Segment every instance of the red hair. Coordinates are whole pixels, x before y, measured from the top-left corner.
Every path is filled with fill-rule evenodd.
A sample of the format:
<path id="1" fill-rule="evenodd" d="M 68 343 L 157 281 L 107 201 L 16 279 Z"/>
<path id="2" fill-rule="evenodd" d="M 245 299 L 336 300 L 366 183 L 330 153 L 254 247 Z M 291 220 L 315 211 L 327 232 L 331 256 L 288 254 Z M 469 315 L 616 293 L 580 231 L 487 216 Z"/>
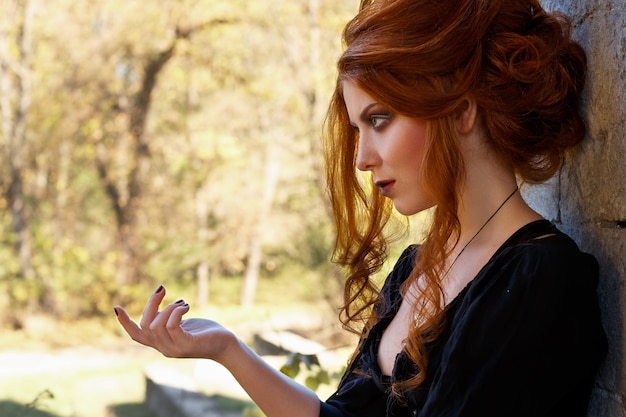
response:
<path id="1" fill-rule="evenodd" d="M 337 231 L 333 260 L 347 269 L 341 320 L 348 327 L 359 333 L 364 323 L 367 332 L 377 320 L 371 308 L 378 299 L 378 288 L 370 279 L 386 260 L 388 244 L 384 232 L 392 210 L 391 202 L 380 194 L 376 187 L 364 187 L 354 169 L 359 136 L 350 126 L 341 86 L 342 80 L 351 80 L 372 97 L 396 113 L 426 121 L 428 129 L 426 149 L 423 161 L 425 188 L 434 198 L 435 207 L 431 226 L 419 251 L 414 270 L 405 283 L 403 292 L 419 277 L 424 280 L 418 304 L 413 311 L 421 320 L 410 330 L 405 348 L 407 355 L 420 371 L 408 380 L 394 383 L 393 390 L 399 396 L 424 382 L 428 362 L 425 345 L 439 336 L 443 325 L 441 269 L 448 254 L 446 242 L 459 240 L 460 224 L 457 216 L 459 187 L 465 175 L 452 119 L 467 98 L 475 100 L 488 140 L 503 160 L 511 165 L 520 179 L 527 182 L 544 182 L 559 169 L 564 152 L 585 137 L 585 125 L 578 109 L 586 71 L 586 59 L 583 49 L 571 39 L 569 21 L 562 14 L 545 12 L 537 0 L 363 0 L 358 14 L 345 26 L 343 38 L 346 48 L 338 62 L 338 82 L 328 110 L 324 133 L 327 182 Z"/>

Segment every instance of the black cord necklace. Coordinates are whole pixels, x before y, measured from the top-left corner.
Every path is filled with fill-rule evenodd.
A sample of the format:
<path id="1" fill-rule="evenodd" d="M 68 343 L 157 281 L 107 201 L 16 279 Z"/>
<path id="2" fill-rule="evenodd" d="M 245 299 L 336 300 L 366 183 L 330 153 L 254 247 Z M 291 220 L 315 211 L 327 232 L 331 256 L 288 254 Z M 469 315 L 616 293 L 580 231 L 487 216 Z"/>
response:
<path id="1" fill-rule="evenodd" d="M 502 208 L 513 196 L 517 192 L 520 187 L 516 186 L 515 190 L 507 197 L 493 213 L 478 230 L 468 242 L 463 246 L 461 250 L 456 256 L 453 261 L 447 269 L 444 276 L 448 276 L 447 275 L 461 255 L 465 250 L 480 233 L 486 226 L 496 215 Z"/>

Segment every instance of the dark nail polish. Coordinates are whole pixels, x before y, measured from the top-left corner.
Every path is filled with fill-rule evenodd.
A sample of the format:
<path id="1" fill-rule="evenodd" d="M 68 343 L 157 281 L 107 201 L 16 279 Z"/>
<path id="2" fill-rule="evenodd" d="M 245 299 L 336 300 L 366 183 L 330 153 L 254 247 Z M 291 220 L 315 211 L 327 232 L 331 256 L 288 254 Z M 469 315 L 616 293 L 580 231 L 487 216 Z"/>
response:
<path id="1" fill-rule="evenodd" d="M 184 303 L 184 300 L 183 299 L 179 299 L 179 300 L 174 303 L 176 304 L 180 304 Z"/>
<path id="2" fill-rule="evenodd" d="M 189 303 L 188 305 L 187 303 L 182 306 L 182 307 L 186 308 L 189 307 Z"/>
<path id="3" fill-rule="evenodd" d="M 164 288 L 163 285 L 161 285 L 156 289 L 155 294 L 156 294 L 160 293 L 163 289 Z"/>
<path id="4" fill-rule="evenodd" d="M 116 316 L 119 316 L 119 314 L 116 308 L 113 308 L 114 312 L 115 312 Z"/>

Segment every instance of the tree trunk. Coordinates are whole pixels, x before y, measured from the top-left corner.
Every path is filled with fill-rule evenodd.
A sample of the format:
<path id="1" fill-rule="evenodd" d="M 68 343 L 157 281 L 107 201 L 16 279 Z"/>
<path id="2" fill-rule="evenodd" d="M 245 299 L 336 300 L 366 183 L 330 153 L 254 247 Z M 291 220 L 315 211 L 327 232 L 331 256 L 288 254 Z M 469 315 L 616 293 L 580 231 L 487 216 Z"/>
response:
<path id="1" fill-rule="evenodd" d="M 98 172 L 116 217 L 117 237 L 117 244 L 119 255 L 118 266 L 115 279 L 118 285 L 134 284 L 139 282 L 141 273 L 139 265 L 136 228 L 137 218 L 140 207 L 144 184 L 150 164 L 150 145 L 145 132 L 152 101 L 152 95 L 157 84 L 158 77 L 165 66 L 174 55 L 178 42 L 182 39 L 187 39 L 196 31 L 214 25 L 230 23 L 224 20 L 214 20 L 189 28 L 176 28 L 174 37 L 166 47 L 149 55 L 141 69 L 142 79 L 135 95 L 129 99 L 127 108 L 120 116 L 127 121 L 126 131 L 117 133 L 130 141 L 128 174 L 122 179 L 115 175 L 108 161 L 108 154 L 101 137 L 96 144 L 96 156 Z"/>
<path id="2" fill-rule="evenodd" d="M 210 232 L 208 223 L 209 209 L 205 190 L 208 185 L 206 180 L 203 186 L 198 189 L 195 196 L 196 202 L 196 212 L 197 238 L 200 245 L 204 248 L 208 248 Z M 209 285 L 210 269 L 208 260 L 204 258 L 199 263 L 196 268 L 197 292 L 197 304 L 199 308 L 203 308 L 208 304 L 209 298 Z"/>
<path id="3" fill-rule="evenodd" d="M 279 177 L 279 146 L 276 140 L 269 139 L 266 145 L 265 169 L 265 178 L 263 182 L 265 186 L 259 210 L 255 229 L 251 238 L 248 254 L 248 261 L 246 267 L 240 301 L 241 306 L 246 307 L 253 305 L 256 292 L 258 278 L 263 256 L 263 240 L 266 221 L 270 216 L 276 188 Z"/>
<path id="4" fill-rule="evenodd" d="M 33 9 L 29 0 L 11 3 L 12 10 L 6 10 L 4 26 L 0 35 L 0 78 L 2 118 L 2 130 L 6 153 L 6 161 L 8 165 L 8 186 L 6 190 L 6 197 L 11 215 L 11 224 L 15 239 L 14 247 L 19 264 L 19 273 L 23 280 L 34 280 L 35 276 L 31 256 L 31 230 L 29 211 L 26 201 L 24 180 L 25 174 L 26 134 L 31 95 L 30 72 L 29 64 L 31 52 L 31 25 Z M 13 60 L 8 49 L 11 42 L 17 46 L 17 57 Z M 10 22 L 16 22 L 17 26 L 14 34 L 11 33 Z M 31 302 L 38 302 L 38 297 L 32 297 Z"/>
<path id="5" fill-rule="evenodd" d="M 150 149 L 145 133 L 146 124 L 151 104 L 152 94 L 157 83 L 158 75 L 173 55 L 178 38 L 175 38 L 166 49 L 151 55 L 142 68 L 142 76 L 141 83 L 137 92 L 128 103 L 128 110 L 124 113 L 116 116 L 127 123 L 124 132 L 111 132 L 117 137 L 129 142 L 127 175 L 123 178 L 115 174 L 115 169 L 112 165 L 110 156 L 112 152 L 105 147 L 103 137 L 96 141 L 96 160 L 98 173 L 115 215 L 117 231 L 116 235 L 117 247 L 119 255 L 116 271 L 116 283 L 120 286 L 137 283 L 140 277 L 139 262 L 137 258 L 136 231 L 137 216 L 140 206 L 144 182 L 149 167 Z"/>

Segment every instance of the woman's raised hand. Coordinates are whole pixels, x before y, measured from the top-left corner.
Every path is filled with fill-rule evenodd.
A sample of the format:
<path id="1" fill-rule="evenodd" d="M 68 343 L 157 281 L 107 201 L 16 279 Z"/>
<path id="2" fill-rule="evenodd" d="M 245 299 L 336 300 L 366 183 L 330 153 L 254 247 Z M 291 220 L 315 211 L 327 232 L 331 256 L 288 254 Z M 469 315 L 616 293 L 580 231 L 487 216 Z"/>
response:
<path id="1" fill-rule="evenodd" d="M 201 358 L 212 359 L 220 362 L 221 356 L 228 351 L 228 347 L 239 342 L 234 334 L 214 321 L 196 318 L 182 320 L 183 315 L 189 311 L 189 305 L 181 300 L 168 305 L 159 312 L 159 307 L 166 293 L 165 288 L 161 285 L 148 301 L 139 325 L 134 322 L 123 308 L 118 306 L 114 308 L 119 322 L 132 339 L 141 344 L 154 348 L 166 357 L 187 358 Z"/>
<path id="2" fill-rule="evenodd" d="M 182 300 L 168 305 L 159 312 L 159 307 L 165 296 L 165 290 L 161 285 L 149 299 L 139 324 L 134 323 L 123 308 L 118 306 L 114 308 L 120 324 L 133 340 L 157 350 L 167 357 L 186 358 L 203 358 L 215 360 L 225 366 L 268 417 L 315 417 L 319 415 L 319 399 L 315 393 L 286 376 L 267 363 L 232 333 L 214 321 L 202 319 L 181 319 L 189 310 L 189 306 Z"/>

